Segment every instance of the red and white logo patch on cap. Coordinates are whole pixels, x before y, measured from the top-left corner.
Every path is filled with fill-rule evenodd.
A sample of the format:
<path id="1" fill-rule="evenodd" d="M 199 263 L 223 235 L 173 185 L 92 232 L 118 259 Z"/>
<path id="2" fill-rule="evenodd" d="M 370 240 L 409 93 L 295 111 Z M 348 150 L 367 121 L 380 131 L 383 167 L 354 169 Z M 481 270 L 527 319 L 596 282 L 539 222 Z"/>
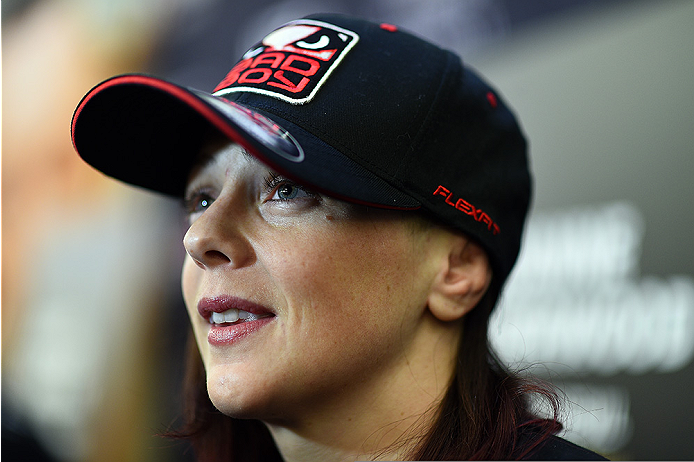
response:
<path id="1" fill-rule="evenodd" d="M 289 23 L 269 34 L 258 44 L 249 50 L 214 90 L 216 97 L 235 92 L 254 92 L 274 97 L 295 104 L 303 104 L 311 100 L 345 56 L 359 40 L 359 36 L 353 32 L 325 22 L 309 20 L 297 20 Z"/>

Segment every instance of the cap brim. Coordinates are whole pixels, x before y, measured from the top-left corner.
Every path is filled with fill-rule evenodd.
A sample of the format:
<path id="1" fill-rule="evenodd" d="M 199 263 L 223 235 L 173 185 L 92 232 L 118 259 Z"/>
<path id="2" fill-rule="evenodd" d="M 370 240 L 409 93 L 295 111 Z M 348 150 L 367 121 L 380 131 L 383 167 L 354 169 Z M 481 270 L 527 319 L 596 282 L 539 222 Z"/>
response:
<path id="1" fill-rule="evenodd" d="M 161 79 L 139 74 L 130 74 L 111 78 L 94 87 L 82 100 L 75 111 L 72 122 L 72 141 L 77 152 L 86 162 L 107 175 L 130 184 L 181 198 L 198 153 L 212 132 L 216 130 L 238 144 L 271 168 L 320 191 L 341 199 L 363 204 L 394 209 L 417 209 L 420 205 L 418 201 L 397 189 L 301 127 L 268 112 L 229 101 L 211 94 L 179 86 Z"/>

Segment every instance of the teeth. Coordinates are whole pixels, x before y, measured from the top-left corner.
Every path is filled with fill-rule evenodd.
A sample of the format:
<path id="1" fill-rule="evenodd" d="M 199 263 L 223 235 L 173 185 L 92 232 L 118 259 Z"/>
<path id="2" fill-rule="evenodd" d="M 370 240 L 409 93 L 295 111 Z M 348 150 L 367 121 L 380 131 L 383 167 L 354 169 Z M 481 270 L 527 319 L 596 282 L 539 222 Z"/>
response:
<path id="1" fill-rule="evenodd" d="M 213 312 L 211 316 L 210 320 L 213 324 L 234 323 L 240 319 L 246 321 L 259 319 L 258 316 L 248 312 L 232 308 L 228 310 L 221 313 Z"/>
<path id="2" fill-rule="evenodd" d="M 240 319 L 247 320 L 251 320 L 258 319 L 258 317 L 257 316 L 245 311 L 238 310 L 238 316 Z"/>

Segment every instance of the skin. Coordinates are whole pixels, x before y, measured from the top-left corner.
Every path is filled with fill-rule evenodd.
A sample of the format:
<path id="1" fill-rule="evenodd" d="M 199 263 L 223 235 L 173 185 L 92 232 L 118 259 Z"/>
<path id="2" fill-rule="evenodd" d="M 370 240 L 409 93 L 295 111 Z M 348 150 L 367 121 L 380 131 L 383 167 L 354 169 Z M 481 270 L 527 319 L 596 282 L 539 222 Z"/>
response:
<path id="1" fill-rule="evenodd" d="M 460 319 L 482 296 L 491 276 L 485 254 L 466 238 L 436 226 L 424 226 L 406 213 L 368 209 L 312 193 L 282 178 L 266 183 L 272 172 L 233 143 L 211 153 L 192 174 L 188 190 L 191 226 L 183 240 L 187 254 L 182 273 L 183 294 L 206 371 L 209 396 L 216 407 L 230 417 L 259 419 L 267 424 L 285 460 L 352 460 L 402 457 L 410 447 L 403 438 L 427 425 L 451 377 L 460 331 Z M 269 308 L 276 316 L 253 334 L 229 345 L 211 345 L 208 341 L 209 324 L 196 309 L 201 298 L 224 295 L 239 297 Z"/>

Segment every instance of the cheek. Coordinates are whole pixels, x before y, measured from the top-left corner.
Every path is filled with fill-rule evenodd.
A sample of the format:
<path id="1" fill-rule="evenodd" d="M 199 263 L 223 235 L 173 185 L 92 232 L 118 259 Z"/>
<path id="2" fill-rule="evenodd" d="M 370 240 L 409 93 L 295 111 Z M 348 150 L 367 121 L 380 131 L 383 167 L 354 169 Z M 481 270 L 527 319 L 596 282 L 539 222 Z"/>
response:
<path id="1" fill-rule="evenodd" d="M 426 295 L 414 255 L 408 250 L 412 248 L 409 236 L 395 233 L 387 239 L 381 234 L 375 236 L 363 232 L 327 233 L 312 237 L 311 245 L 288 247 L 293 250 L 291 254 L 278 252 L 274 254 L 274 274 L 290 306 L 289 314 L 299 324 L 297 342 L 310 343 L 314 354 L 321 352 L 338 354 L 342 357 L 370 355 L 390 348 L 411 332 L 426 302 Z"/>

